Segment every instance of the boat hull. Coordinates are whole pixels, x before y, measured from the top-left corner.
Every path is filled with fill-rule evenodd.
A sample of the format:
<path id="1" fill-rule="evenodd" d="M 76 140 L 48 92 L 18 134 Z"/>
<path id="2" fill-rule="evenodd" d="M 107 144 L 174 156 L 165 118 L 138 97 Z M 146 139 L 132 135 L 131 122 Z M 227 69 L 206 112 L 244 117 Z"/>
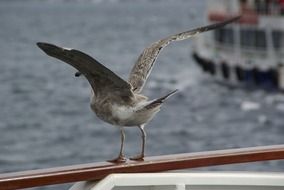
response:
<path id="1" fill-rule="evenodd" d="M 197 64 L 202 70 L 203 72 L 208 74 L 215 78 L 219 82 L 224 82 L 228 84 L 235 85 L 239 85 L 245 87 L 255 87 L 267 90 L 274 90 L 281 91 L 283 90 L 282 81 L 281 81 L 283 77 L 281 72 L 282 68 L 277 66 L 264 70 L 262 70 L 256 67 L 245 68 L 240 65 L 233 65 L 229 63 L 224 61 L 220 62 L 215 62 L 212 60 L 207 59 L 201 56 L 196 52 L 191 55 Z"/>

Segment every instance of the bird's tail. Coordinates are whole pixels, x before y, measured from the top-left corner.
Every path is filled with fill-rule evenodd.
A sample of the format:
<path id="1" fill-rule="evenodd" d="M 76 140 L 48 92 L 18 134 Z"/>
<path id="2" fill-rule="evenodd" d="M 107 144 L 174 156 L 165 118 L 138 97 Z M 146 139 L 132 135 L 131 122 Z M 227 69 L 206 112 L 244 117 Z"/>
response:
<path id="1" fill-rule="evenodd" d="M 166 95 L 160 98 L 154 100 L 150 103 L 143 108 L 149 109 L 154 108 L 161 105 L 163 102 L 171 96 L 175 94 L 178 90 L 177 89 L 173 91 L 172 91 Z"/>
<path id="2" fill-rule="evenodd" d="M 153 102 L 158 103 L 162 103 L 171 96 L 175 94 L 178 90 L 177 88 L 176 90 L 172 91 L 166 95 L 153 101 L 152 103 L 155 103 Z"/>

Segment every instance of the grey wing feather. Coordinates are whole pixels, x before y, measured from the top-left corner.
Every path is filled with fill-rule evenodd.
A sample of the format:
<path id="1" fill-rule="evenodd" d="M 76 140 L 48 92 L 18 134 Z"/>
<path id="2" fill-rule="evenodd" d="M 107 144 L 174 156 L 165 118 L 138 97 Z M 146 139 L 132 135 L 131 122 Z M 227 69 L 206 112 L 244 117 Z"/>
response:
<path id="1" fill-rule="evenodd" d="M 161 50 L 173 41 L 178 41 L 187 39 L 191 37 L 200 33 L 219 28 L 227 24 L 237 20 L 241 17 L 239 16 L 238 16 L 219 23 L 209 25 L 184 32 L 173 35 L 170 36 L 166 38 L 153 43 L 149 47 L 145 48 L 141 55 L 139 57 L 131 71 L 130 74 L 128 81 L 132 85 L 133 89 L 134 92 L 138 93 L 142 90 L 149 75 L 158 56 Z"/>
<path id="2" fill-rule="evenodd" d="M 132 88 L 130 84 L 122 79 L 110 70 L 101 64 L 96 60 L 88 55 L 80 51 L 72 49 L 62 48 L 51 44 L 39 42 L 37 44 L 44 52 L 50 56 L 54 57 L 63 61 L 67 63 L 75 68 L 87 78 L 93 89 L 96 95 L 98 91 L 103 92 L 106 90 L 111 93 L 120 93 L 117 95 L 126 96 L 133 96 L 131 89 Z"/>

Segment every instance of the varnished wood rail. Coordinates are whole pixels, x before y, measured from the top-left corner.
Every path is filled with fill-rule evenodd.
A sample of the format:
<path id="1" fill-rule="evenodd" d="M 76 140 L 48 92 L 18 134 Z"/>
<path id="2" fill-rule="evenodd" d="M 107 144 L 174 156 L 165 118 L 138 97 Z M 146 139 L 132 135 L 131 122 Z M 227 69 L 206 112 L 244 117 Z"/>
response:
<path id="1" fill-rule="evenodd" d="M 121 164 L 115 164 L 107 162 L 102 162 L 69 166 L 46 169 L 42 169 L 27 171 L 10 173 L 0 174 L 0 190 L 8 190 L 32 187 L 58 184 L 81 181 L 92 180 L 99 180 L 112 173 L 131 173 L 154 172 L 202 167 L 229 164 L 273 160 L 284 159 L 284 145 L 275 145 L 271 146 L 265 146 L 246 148 L 232 149 L 201 152 L 169 155 L 163 156 L 146 157 L 144 161 L 137 162 L 131 161 Z"/>

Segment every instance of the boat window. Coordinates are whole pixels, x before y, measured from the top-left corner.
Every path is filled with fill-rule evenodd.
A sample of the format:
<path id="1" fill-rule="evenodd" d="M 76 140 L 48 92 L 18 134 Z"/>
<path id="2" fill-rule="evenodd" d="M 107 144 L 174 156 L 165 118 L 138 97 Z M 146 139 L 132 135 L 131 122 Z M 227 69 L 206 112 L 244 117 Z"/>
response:
<path id="1" fill-rule="evenodd" d="M 244 47 L 253 47 L 254 41 L 254 36 L 253 31 L 247 30 L 241 30 L 240 34 L 241 38 L 241 46 Z"/>
<path id="2" fill-rule="evenodd" d="M 284 1 L 282 0 L 239 0 L 239 4 L 240 12 L 243 14 L 241 15 L 247 14 L 254 15 L 258 14 L 263 15 L 284 15 Z"/>
<path id="3" fill-rule="evenodd" d="M 276 31 L 272 31 L 272 33 L 273 45 L 276 51 L 278 51 L 282 49 L 284 45 L 284 34 L 283 32 L 279 30 L 274 30 Z"/>
<path id="4" fill-rule="evenodd" d="M 257 30 L 259 31 L 255 31 L 255 44 L 257 48 L 266 49 L 266 40 L 265 31 L 261 30 Z"/>
<path id="5" fill-rule="evenodd" d="M 215 41 L 223 44 L 234 44 L 234 34 L 232 28 L 220 28 L 222 29 L 215 30 L 214 35 Z"/>
<path id="6" fill-rule="evenodd" d="M 264 30 L 246 29 L 245 30 L 241 30 L 240 33 L 241 47 L 246 48 L 253 48 L 262 49 L 266 49 L 267 44 L 266 41 L 266 37 L 265 32 Z"/>

